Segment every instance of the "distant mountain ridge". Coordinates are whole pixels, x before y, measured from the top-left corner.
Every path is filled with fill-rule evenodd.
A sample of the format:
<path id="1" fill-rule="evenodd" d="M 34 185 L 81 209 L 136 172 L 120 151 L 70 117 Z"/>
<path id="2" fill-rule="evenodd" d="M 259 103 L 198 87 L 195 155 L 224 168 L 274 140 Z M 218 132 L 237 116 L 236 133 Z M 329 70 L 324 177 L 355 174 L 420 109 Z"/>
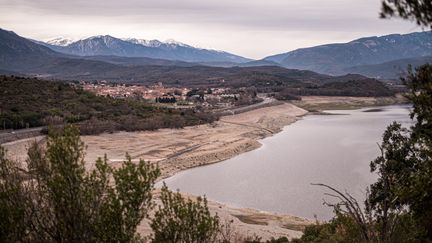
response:
<path id="1" fill-rule="evenodd" d="M 420 57 L 401 59 L 396 60 L 378 64 L 364 65 L 357 66 L 351 67 L 346 69 L 347 72 L 356 73 L 367 76 L 372 78 L 398 80 L 406 75 L 408 71 L 408 67 L 410 66 L 413 68 L 428 63 L 432 63 L 432 56 L 423 56 L 425 57 Z"/>
<path id="2" fill-rule="evenodd" d="M 241 63 L 251 61 L 251 59 L 246 58 L 226 52 L 222 51 L 211 50 L 192 47 L 192 46 L 171 40 L 172 41 L 163 42 L 156 40 L 147 40 L 131 38 L 122 39 L 113 37 L 109 35 L 104 35 L 100 36 L 95 36 L 73 42 L 67 39 L 57 38 L 51 41 L 45 42 L 38 42 L 58 52 L 66 54 L 82 56 L 111 56 L 134 57 L 143 57 L 191 62 L 226 62 Z"/>
<path id="3" fill-rule="evenodd" d="M 64 55 L 56 52 L 46 47 L 30 41 L 26 39 L 19 36 L 13 32 L 0 29 L 0 69 L 5 70 L 17 72 L 23 71 L 24 69 L 35 68 L 42 64 L 42 63 L 51 61 L 57 58 L 63 57 Z"/>
<path id="4" fill-rule="evenodd" d="M 419 32 L 402 35 L 395 34 L 378 37 L 370 37 L 362 38 L 346 43 L 322 45 L 308 48 L 302 48 L 289 52 L 275 55 L 264 58 L 264 60 L 276 62 L 287 68 L 303 69 L 328 74 L 338 75 L 347 73 L 345 70 L 355 66 L 378 64 L 401 59 L 428 56 L 432 56 L 432 32 L 429 31 L 425 32 Z"/>

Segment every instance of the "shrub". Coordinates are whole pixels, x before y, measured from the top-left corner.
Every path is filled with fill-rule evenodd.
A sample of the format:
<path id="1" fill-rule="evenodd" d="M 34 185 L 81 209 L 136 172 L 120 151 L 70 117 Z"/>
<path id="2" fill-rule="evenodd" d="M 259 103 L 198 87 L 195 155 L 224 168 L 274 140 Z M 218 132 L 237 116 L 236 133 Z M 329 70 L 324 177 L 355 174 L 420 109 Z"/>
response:
<path id="1" fill-rule="evenodd" d="M 55 132 L 52 129 L 49 133 L 46 151 L 35 143 L 28 151 L 29 158 L 24 166 L 17 162 L 6 159 L 5 149 L 0 148 L 0 212 L 2 216 L 0 220 L 0 242 L 130 242 L 142 239 L 136 232 L 137 226 L 144 218 L 148 218 L 148 212 L 153 208 L 152 193 L 155 181 L 160 173 L 158 168 L 141 160 L 137 164 L 132 162 L 128 155 L 120 168 L 114 169 L 108 166 L 107 158 L 97 160 L 94 171 L 86 171 L 84 163 L 84 146 L 79 137 L 79 132 L 76 128 L 68 126 Z"/>
<path id="2" fill-rule="evenodd" d="M 200 197 L 195 201 L 183 198 L 179 192 L 172 192 L 164 185 L 161 191 L 161 198 L 162 204 L 155 213 L 155 216 L 151 223 L 151 227 L 154 232 L 153 242 L 158 243 L 175 243 L 179 242 L 196 243 L 211 243 L 216 241 L 219 231 L 219 219 L 218 215 L 212 216 L 209 211 L 206 198 L 202 198 Z"/>

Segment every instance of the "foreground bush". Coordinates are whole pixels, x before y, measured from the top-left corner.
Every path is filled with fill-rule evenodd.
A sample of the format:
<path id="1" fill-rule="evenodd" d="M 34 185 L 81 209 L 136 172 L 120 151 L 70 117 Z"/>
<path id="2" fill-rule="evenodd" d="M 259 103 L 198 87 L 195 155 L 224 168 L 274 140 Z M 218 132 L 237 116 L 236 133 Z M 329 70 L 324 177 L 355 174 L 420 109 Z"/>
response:
<path id="1" fill-rule="evenodd" d="M 68 126 L 63 129 L 50 129 L 46 149 L 35 143 L 29 148 L 27 161 L 23 164 L 7 159 L 5 150 L 0 146 L 0 242 L 141 242 L 145 240 L 137 232 L 137 226 L 145 219 L 149 219 L 154 232 L 153 242 L 217 242 L 222 241 L 219 218 L 210 214 L 205 198 L 199 198 L 195 201 L 184 199 L 180 194 L 169 191 L 165 185 L 162 189 L 161 198 L 162 204 L 155 213 L 154 219 L 149 217 L 149 212 L 154 209 L 155 203 L 152 196 L 155 181 L 161 173 L 158 168 L 141 160 L 137 163 L 131 162 L 131 157 L 127 156 L 121 167 L 117 169 L 110 168 L 106 157 L 97 160 L 92 170 L 86 169 L 84 159 L 84 144 L 80 141 L 78 128 Z"/>
<path id="2" fill-rule="evenodd" d="M 160 243 L 208 243 L 217 242 L 217 238 L 220 231 L 219 217 L 217 215 L 212 216 L 209 211 L 206 198 L 198 198 L 196 202 L 190 199 L 186 199 L 178 192 L 175 193 L 168 190 L 168 188 L 164 185 L 161 192 L 161 198 L 162 204 L 156 213 L 151 225 L 154 232 L 154 238 L 153 242 Z"/>
<path id="3" fill-rule="evenodd" d="M 51 132 L 48 138 L 46 151 L 35 143 L 29 150 L 29 158 L 23 166 L 6 158 L 4 149 L 0 148 L 0 212 L 2 216 L 0 222 L 0 242 L 128 242 L 141 240 L 136 231 L 137 226 L 143 219 L 148 217 L 148 212 L 153 208 L 152 193 L 155 181 L 160 173 L 157 168 L 141 160 L 135 165 L 128 156 L 120 168 L 114 169 L 108 166 L 106 158 L 97 160 L 94 170 L 90 172 L 85 169 L 84 160 L 84 146 L 79 137 L 79 131 L 72 127 L 67 127 L 62 133 Z"/>

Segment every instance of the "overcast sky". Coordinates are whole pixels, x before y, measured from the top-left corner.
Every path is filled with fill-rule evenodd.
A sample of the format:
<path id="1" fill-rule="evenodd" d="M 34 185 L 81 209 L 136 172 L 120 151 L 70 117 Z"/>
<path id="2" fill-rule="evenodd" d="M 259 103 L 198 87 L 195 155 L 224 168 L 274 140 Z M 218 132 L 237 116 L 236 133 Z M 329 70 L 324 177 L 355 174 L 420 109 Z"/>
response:
<path id="1" fill-rule="evenodd" d="M 259 59 L 269 55 L 290 51 L 298 48 L 337 42 L 345 42 L 361 37 L 394 33 L 407 33 L 421 30 L 415 24 L 399 20 L 379 20 L 380 0 L 119 0 L 0 0 L 0 28 L 11 30 L 23 36 L 40 40 L 48 40 L 59 36 L 77 39 L 91 36 L 108 34 L 120 38 L 129 37 L 164 40 L 173 39 L 195 46 L 227 51 L 247 57 Z"/>

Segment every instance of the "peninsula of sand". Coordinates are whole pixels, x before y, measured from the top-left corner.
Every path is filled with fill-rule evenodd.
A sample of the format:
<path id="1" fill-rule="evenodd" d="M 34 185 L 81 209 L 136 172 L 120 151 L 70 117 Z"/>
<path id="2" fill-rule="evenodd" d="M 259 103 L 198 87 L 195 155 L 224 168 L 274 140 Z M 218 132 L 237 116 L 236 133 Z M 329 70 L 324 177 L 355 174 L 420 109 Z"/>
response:
<path id="1" fill-rule="evenodd" d="M 108 133 L 94 136 L 82 136 L 81 138 L 87 147 L 86 152 L 86 161 L 88 169 L 92 168 L 97 158 L 106 154 L 112 166 L 116 167 L 121 164 L 127 152 L 135 160 L 143 159 L 158 164 L 162 174 L 161 179 L 171 176 L 180 171 L 190 168 L 223 161 L 245 152 L 261 147 L 259 140 L 279 132 L 286 126 L 300 119 L 311 111 L 319 111 L 327 109 L 345 109 L 370 106 L 394 104 L 402 101 L 400 97 L 392 98 L 316 97 L 304 97 L 299 101 L 282 103 L 278 102 L 271 106 L 257 109 L 234 115 L 224 116 L 215 123 L 177 129 L 162 129 L 157 131 L 125 132 Z M 216 202 L 210 202 L 209 205 L 212 211 L 217 213 L 225 221 L 230 221 L 235 231 L 242 236 L 259 236 L 264 240 L 274 237 L 286 236 L 290 239 L 300 237 L 305 226 L 315 221 L 287 215 L 282 215 L 250 209 L 233 208 Z M 24 161 L 29 142 L 43 139 L 43 137 L 36 137 L 3 144 L 12 158 Z M 140 232 L 144 234 L 151 234 L 148 224 L 144 222 L 140 228 Z"/>

